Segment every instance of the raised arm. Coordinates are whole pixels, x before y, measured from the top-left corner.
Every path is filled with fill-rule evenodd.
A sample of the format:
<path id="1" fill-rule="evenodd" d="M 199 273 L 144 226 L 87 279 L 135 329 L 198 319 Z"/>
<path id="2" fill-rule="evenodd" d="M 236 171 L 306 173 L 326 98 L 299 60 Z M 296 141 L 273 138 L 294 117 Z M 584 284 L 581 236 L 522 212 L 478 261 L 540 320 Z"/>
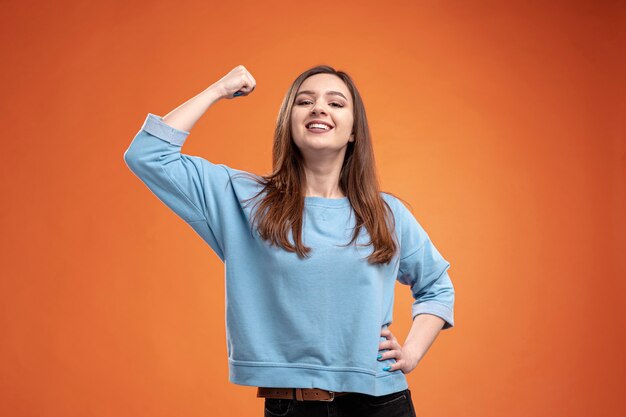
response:
<path id="1" fill-rule="evenodd" d="M 221 99 L 231 99 L 238 96 L 247 96 L 253 91 L 256 85 L 256 81 L 243 65 L 239 65 L 219 80 L 200 93 L 162 117 L 163 122 L 179 130 L 189 132 L 206 111 L 216 102 Z"/>
<path id="2" fill-rule="evenodd" d="M 233 193 L 233 188 L 229 187 L 231 169 L 223 164 L 216 164 L 201 157 L 181 153 L 181 148 L 189 135 L 189 131 L 202 114 L 216 101 L 237 90 L 249 93 L 255 86 L 250 84 L 247 76 L 238 67 L 223 79 L 168 114 L 168 118 L 149 113 L 143 125 L 124 154 L 124 160 L 131 171 L 166 205 L 193 228 L 224 261 L 224 239 L 225 233 L 223 225 L 225 213 L 224 204 Z"/>

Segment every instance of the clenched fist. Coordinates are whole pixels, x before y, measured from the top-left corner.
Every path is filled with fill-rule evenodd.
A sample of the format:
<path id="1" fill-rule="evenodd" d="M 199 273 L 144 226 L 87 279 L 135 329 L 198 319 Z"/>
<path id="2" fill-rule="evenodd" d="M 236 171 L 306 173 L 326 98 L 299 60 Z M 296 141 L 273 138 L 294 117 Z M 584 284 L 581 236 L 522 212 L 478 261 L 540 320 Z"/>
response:
<path id="1" fill-rule="evenodd" d="M 238 65 L 214 84 L 215 88 L 220 92 L 221 98 L 231 99 L 238 96 L 247 96 L 255 89 L 256 81 L 247 69 L 242 65 Z"/>

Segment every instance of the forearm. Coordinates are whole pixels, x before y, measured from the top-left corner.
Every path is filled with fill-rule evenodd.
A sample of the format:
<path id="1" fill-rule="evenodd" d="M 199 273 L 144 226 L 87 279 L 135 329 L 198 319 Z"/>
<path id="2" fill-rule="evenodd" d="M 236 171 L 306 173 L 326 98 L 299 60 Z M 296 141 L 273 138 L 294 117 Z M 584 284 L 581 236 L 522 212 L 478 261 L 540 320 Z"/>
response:
<path id="1" fill-rule="evenodd" d="M 221 91 L 213 84 L 203 91 L 171 111 L 166 115 L 162 117 L 163 122 L 172 127 L 188 132 L 190 132 L 194 125 L 207 110 L 211 106 L 221 98 Z"/>
<path id="2" fill-rule="evenodd" d="M 445 322 L 442 318 L 432 314 L 422 313 L 424 314 L 418 314 L 414 319 L 409 333 L 402 348 L 409 353 L 417 363 L 422 359 L 436 338 L 443 326 Z"/>

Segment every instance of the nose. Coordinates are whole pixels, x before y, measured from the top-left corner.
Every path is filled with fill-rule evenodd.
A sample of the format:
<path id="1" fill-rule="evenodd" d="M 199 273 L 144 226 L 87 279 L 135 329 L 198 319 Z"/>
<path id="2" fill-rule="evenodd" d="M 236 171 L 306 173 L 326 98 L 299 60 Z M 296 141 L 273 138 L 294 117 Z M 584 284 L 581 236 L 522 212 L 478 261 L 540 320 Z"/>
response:
<path id="1" fill-rule="evenodd" d="M 325 113 L 322 106 L 318 101 L 313 107 L 311 111 L 314 114 L 319 114 L 323 112 Z"/>

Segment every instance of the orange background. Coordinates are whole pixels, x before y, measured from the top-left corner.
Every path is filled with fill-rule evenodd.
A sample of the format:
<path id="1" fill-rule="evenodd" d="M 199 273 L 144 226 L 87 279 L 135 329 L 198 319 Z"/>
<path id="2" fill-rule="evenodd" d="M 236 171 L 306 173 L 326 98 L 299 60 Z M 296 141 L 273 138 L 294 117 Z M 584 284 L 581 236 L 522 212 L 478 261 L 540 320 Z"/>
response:
<path id="1" fill-rule="evenodd" d="M 263 404 L 253 388 L 228 383 L 223 264 L 193 230 L 161 203 L 126 167 L 122 155 L 150 112 L 163 116 L 242 63 L 258 83 L 251 96 L 216 103 L 194 128 L 182 152 L 257 173 L 270 172 L 272 131 L 280 103 L 291 81 L 303 70 L 323 62 L 352 75 L 366 103 L 382 187 L 411 202 L 415 214 L 451 266 L 449 272 L 456 289 L 455 328 L 442 332 L 417 368 L 407 376 L 418 416 L 625 416 L 626 240 L 626 166 L 624 64 L 626 14 L 623 2 L 460 1 L 344 2 L 150 2 L 21 2 L 3 1 L 2 14 L 3 97 L 2 234 L 0 415 L 7 416 L 261 416 Z M 398 283 L 392 331 L 402 344 L 410 327 L 411 291 Z"/>

